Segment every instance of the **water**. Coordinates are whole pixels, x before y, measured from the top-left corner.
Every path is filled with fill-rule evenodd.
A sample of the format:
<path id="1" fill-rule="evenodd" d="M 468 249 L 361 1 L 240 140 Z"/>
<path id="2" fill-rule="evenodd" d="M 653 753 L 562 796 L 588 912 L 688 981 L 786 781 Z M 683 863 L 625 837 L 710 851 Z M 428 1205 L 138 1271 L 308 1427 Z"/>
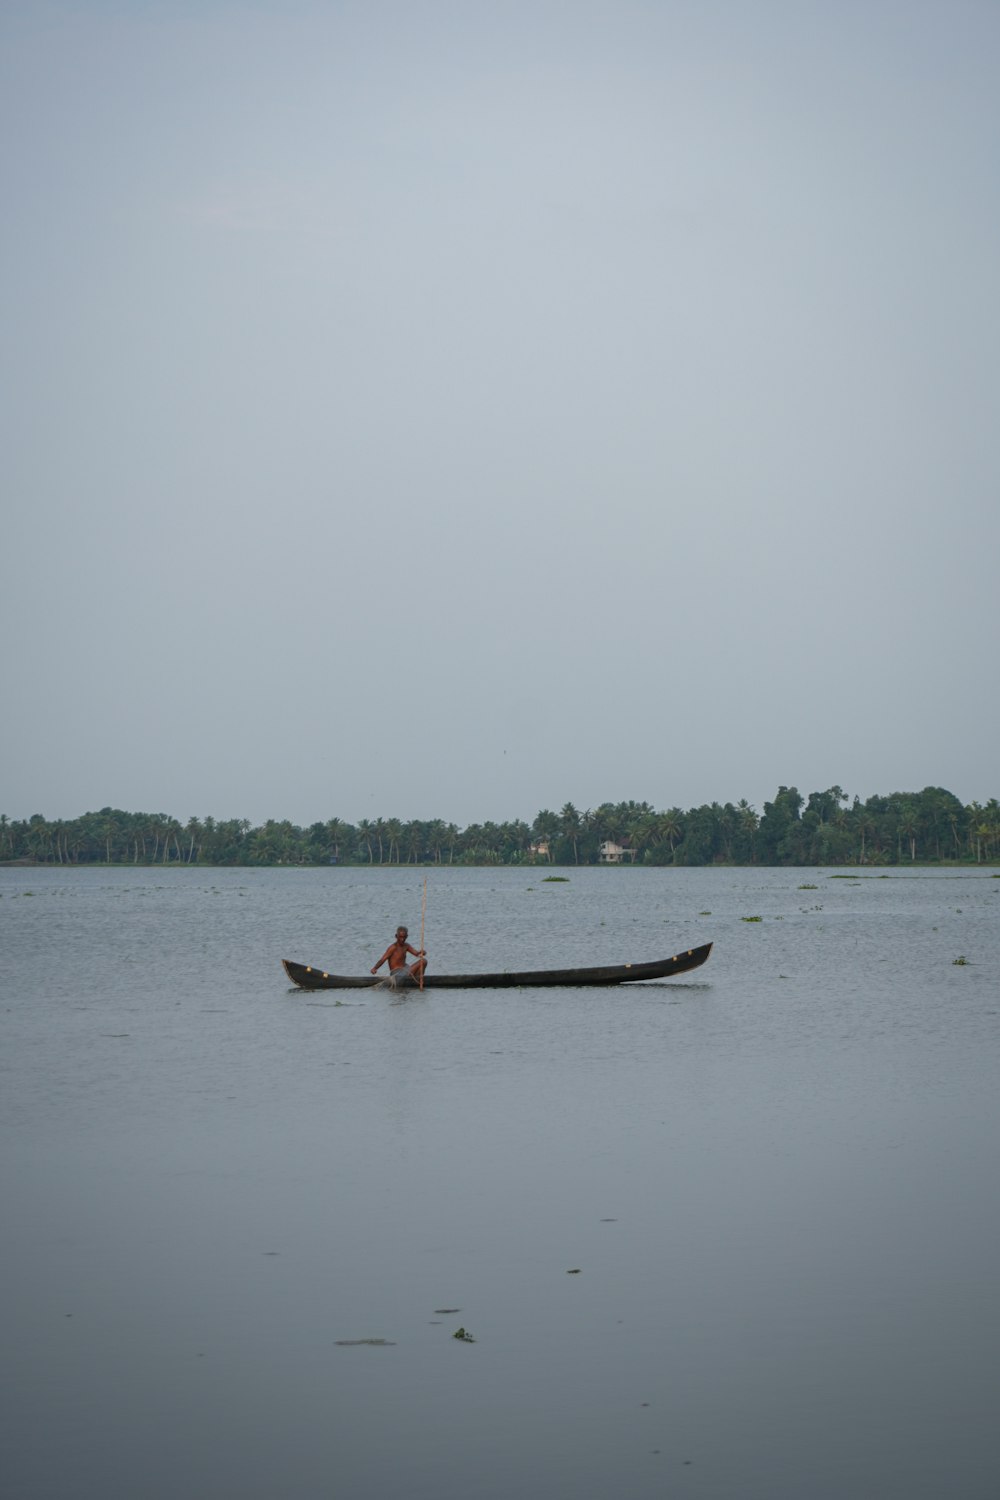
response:
<path id="1" fill-rule="evenodd" d="M 638 1497 L 990 1497 L 1000 1494 L 997 1400 L 1000 1120 L 1000 882 L 988 870 L 832 879 L 827 871 L 583 870 L 550 884 L 542 871 L 447 870 L 430 873 L 427 947 L 439 971 L 641 961 L 714 939 L 709 965 L 680 980 L 621 990 L 385 993 L 290 992 L 278 962 L 284 955 L 349 973 L 369 968 L 401 920 L 419 933 L 422 874 L 411 871 L 0 870 L 4 1278 L 8 1307 L 2 1351 L 2 1491 L 23 1500 L 120 1495 L 435 1500 Z"/>

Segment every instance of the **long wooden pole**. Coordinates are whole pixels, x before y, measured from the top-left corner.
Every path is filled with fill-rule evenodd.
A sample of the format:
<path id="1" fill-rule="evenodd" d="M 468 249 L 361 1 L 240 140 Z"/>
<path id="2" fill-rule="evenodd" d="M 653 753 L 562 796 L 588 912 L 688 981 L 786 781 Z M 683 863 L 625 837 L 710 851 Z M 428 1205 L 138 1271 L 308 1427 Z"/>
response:
<path id="1" fill-rule="evenodd" d="M 420 947 L 422 955 L 424 948 L 425 924 L 427 896 L 427 878 L 425 874 L 423 886 Z M 424 967 L 423 963 L 420 970 L 419 987 L 421 992 L 424 987 Z"/>

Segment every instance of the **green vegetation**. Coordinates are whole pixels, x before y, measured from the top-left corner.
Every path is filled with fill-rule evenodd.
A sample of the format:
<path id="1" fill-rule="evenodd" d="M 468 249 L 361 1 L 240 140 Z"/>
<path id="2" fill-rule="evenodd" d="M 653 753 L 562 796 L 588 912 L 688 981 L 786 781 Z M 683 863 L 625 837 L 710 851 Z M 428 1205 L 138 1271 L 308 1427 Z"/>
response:
<path id="1" fill-rule="evenodd" d="M 472 824 L 464 829 L 443 820 L 362 819 L 355 825 L 335 816 L 305 828 L 275 819 L 253 828 L 248 821 L 190 817 L 185 825 L 167 814 L 132 813 L 109 807 L 69 820 L 48 820 L 39 813 L 18 822 L 0 814 L 0 861 L 63 865 L 124 864 L 192 865 L 431 864 L 574 866 L 608 862 L 648 865 L 890 866 L 940 862 L 978 864 L 1000 859 L 1000 803 L 965 805 L 941 787 L 850 801 L 839 785 L 804 798 L 795 787 L 782 786 L 760 815 L 745 801 L 657 812 L 649 802 L 608 803 L 581 813 L 570 802 L 558 813 L 543 808 L 532 821 Z"/>

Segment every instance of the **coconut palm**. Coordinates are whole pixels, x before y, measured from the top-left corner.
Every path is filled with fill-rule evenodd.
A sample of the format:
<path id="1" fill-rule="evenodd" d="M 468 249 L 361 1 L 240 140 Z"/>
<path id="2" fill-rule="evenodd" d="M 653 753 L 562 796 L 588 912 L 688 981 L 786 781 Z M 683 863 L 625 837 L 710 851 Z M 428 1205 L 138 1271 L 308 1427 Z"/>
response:
<path id="1" fill-rule="evenodd" d="M 901 853 L 901 841 L 906 838 L 910 848 L 911 862 L 915 861 L 915 848 L 918 825 L 916 811 L 912 804 L 906 803 L 902 807 L 897 827 L 897 858 Z"/>
<path id="2" fill-rule="evenodd" d="M 571 802 L 567 802 L 559 814 L 559 830 L 561 837 L 572 843 L 575 864 L 579 864 L 578 840 L 581 830 L 581 815 Z"/>
<path id="3" fill-rule="evenodd" d="M 193 816 L 189 818 L 185 832 L 188 837 L 188 848 L 187 863 L 193 863 L 196 846 L 197 845 L 200 858 L 200 843 L 201 825 L 198 819 Z"/>
<path id="4" fill-rule="evenodd" d="M 385 821 L 385 835 L 388 841 L 388 863 L 397 865 L 400 861 L 399 847 L 403 832 L 403 827 L 399 818 L 390 818 Z"/>
<path id="5" fill-rule="evenodd" d="M 683 816 L 680 810 L 676 807 L 659 815 L 657 820 L 659 836 L 669 842 L 671 857 L 675 850 L 676 842 L 682 837 L 683 829 Z"/>
<path id="6" fill-rule="evenodd" d="M 876 823 L 870 812 L 859 806 L 855 819 L 855 825 L 860 838 L 860 849 L 858 863 L 863 864 L 870 861 L 866 857 L 866 838 L 876 832 Z"/>
<path id="7" fill-rule="evenodd" d="M 412 820 L 407 822 L 403 831 L 403 838 L 407 848 L 407 862 L 418 863 L 422 860 L 426 847 L 425 824 L 419 820 Z"/>
<path id="8" fill-rule="evenodd" d="M 543 851 L 549 863 L 553 863 L 554 857 L 553 846 L 559 832 L 559 820 L 556 814 L 547 809 L 543 809 L 537 814 L 532 827 L 532 835 L 536 848 Z"/>
<path id="9" fill-rule="evenodd" d="M 973 800 L 967 807 L 967 832 L 970 854 L 975 854 L 978 863 L 979 857 L 978 831 L 983 821 L 983 809 L 977 801 Z"/>

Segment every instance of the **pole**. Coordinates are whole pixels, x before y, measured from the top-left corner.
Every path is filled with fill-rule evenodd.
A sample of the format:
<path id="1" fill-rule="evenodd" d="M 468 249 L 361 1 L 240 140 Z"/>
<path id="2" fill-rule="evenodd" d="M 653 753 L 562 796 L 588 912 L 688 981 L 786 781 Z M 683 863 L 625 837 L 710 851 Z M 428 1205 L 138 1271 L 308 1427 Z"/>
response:
<path id="1" fill-rule="evenodd" d="M 420 946 L 422 954 L 424 949 L 425 920 L 426 914 L 427 892 L 427 878 L 425 874 L 423 885 Z M 424 967 L 423 963 L 420 970 L 419 987 L 421 992 L 424 987 Z"/>

